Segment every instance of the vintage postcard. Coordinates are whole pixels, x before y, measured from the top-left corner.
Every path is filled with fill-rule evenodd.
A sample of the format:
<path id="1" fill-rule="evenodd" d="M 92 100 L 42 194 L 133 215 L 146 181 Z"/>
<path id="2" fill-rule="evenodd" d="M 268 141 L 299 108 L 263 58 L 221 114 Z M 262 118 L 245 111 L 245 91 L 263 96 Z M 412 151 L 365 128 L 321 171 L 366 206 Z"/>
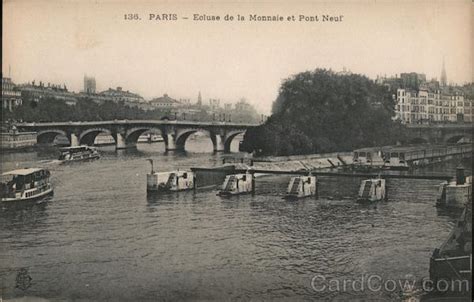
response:
<path id="1" fill-rule="evenodd" d="M 474 113 L 473 49 L 473 3 L 467 0 L 397 1 L 393 0 L 293 1 L 279 0 L 243 1 L 3 0 L 1 133 L 0 138 L 0 301 L 441 301 L 470 301 L 472 286 L 472 144 Z"/>

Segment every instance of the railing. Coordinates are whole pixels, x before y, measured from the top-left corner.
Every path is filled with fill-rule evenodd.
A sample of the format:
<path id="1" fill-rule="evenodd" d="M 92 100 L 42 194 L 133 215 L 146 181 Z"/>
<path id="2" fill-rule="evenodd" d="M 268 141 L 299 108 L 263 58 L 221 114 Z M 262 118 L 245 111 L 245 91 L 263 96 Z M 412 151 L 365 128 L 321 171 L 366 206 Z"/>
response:
<path id="1" fill-rule="evenodd" d="M 172 125 L 199 125 L 210 126 L 214 125 L 227 126 L 239 126 L 254 127 L 260 124 L 245 123 L 241 123 L 222 121 L 212 121 L 208 122 L 194 121 L 161 120 L 114 120 L 112 121 L 80 121 L 58 122 L 42 122 L 20 123 L 16 123 L 15 126 L 20 127 L 40 127 L 63 126 L 67 126 L 71 125 L 76 126 L 84 126 L 107 125 L 112 125 L 119 124 L 121 125 L 135 124 Z"/>

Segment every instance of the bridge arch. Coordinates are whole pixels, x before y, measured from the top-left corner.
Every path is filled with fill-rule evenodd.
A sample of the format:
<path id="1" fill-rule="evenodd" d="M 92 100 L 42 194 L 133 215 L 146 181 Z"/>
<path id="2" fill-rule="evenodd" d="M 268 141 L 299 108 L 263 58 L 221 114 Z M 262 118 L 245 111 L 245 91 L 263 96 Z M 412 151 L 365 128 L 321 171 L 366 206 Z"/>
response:
<path id="1" fill-rule="evenodd" d="M 163 133 L 161 129 L 156 127 L 136 127 L 138 128 L 133 128 L 127 131 L 126 138 L 125 136 L 125 141 L 127 145 L 136 145 L 136 144 L 138 140 L 141 135 L 147 132 L 159 132 L 163 137 Z"/>
<path id="2" fill-rule="evenodd" d="M 37 144 L 52 144 L 57 136 L 60 135 L 64 135 L 62 136 L 68 137 L 66 132 L 62 130 L 56 129 L 50 129 L 46 130 L 38 131 L 37 136 Z"/>
<path id="3" fill-rule="evenodd" d="M 231 144 L 233 139 L 240 134 L 246 133 L 244 132 L 247 130 L 237 130 L 239 131 L 234 131 L 226 135 L 226 137 L 224 141 L 224 152 L 229 153 L 231 150 Z"/>
<path id="4" fill-rule="evenodd" d="M 449 144 L 454 144 L 458 143 L 461 139 L 470 139 L 467 135 L 461 134 L 457 134 L 452 136 L 446 137 L 445 142 Z"/>
<path id="5" fill-rule="evenodd" d="M 80 134 L 79 139 L 79 144 L 82 145 L 86 145 L 93 146 L 95 142 L 96 137 L 101 133 L 104 133 L 109 135 L 113 137 L 112 132 L 109 130 L 105 128 L 92 128 L 84 131 Z"/>
<path id="6" fill-rule="evenodd" d="M 199 132 L 201 132 L 206 134 L 211 137 L 211 141 L 212 139 L 212 135 L 209 130 L 201 129 L 189 129 L 187 130 L 181 131 L 176 135 L 175 139 L 175 143 L 176 149 L 180 150 L 184 150 L 187 139 L 193 134 Z M 212 143 L 215 144 L 214 140 Z"/>

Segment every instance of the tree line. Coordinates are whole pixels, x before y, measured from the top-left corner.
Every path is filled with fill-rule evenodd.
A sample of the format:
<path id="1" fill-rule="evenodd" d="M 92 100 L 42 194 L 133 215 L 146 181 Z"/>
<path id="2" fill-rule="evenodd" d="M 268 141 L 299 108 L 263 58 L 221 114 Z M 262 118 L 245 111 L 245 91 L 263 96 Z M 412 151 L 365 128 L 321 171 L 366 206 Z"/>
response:
<path id="1" fill-rule="evenodd" d="M 254 152 L 260 155 L 291 155 L 343 151 L 347 151 L 362 147 L 394 144 L 403 138 L 403 127 L 399 122 L 393 121 L 395 101 L 387 89 L 364 76 L 355 74 L 347 75 L 340 75 L 326 69 L 318 69 L 297 74 L 283 81 L 280 88 L 278 97 L 273 104 L 272 115 L 263 125 L 247 131 L 241 146 L 242 151 Z"/>
<path id="2" fill-rule="evenodd" d="M 99 102 L 87 98 L 78 100 L 75 104 L 69 104 L 62 100 L 51 98 L 44 98 L 39 101 L 29 99 L 25 99 L 21 105 L 17 107 L 12 111 L 2 110 L 2 121 L 33 122 L 54 122 L 77 121 L 85 121 L 118 120 L 124 119 L 135 120 L 153 120 L 165 118 L 182 120 L 211 121 L 226 121 L 255 123 L 259 121 L 259 116 L 254 110 L 250 112 L 240 112 L 233 110 L 226 114 L 222 113 L 215 113 L 211 112 L 204 107 L 200 109 L 197 108 L 191 113 L 184 112 L 176 113 L 177 109 L 160 109 L 146 110 L 136 106 L 130 106 L 122 102 L 105 101 Z"/>
<path id="3" fill-rule="evenodd" d="M 39 101 L 25 99 L 21 105 L 15 108 L 12 112 L 6 111 L 3 112 L 3 121 L 45 122 L 84 121 L 108 120 L 121 119 L 151 119 L 165 116 L 168 112 L 160 110 L 153 110 L 147 111 L 139 108 L 126 105 L 122 102 L 105 101 L 100 103 L 89 99 L 78 100 L 75 104 L 67 104 L 65 101 L 52 98 L 44 98 Z"/>

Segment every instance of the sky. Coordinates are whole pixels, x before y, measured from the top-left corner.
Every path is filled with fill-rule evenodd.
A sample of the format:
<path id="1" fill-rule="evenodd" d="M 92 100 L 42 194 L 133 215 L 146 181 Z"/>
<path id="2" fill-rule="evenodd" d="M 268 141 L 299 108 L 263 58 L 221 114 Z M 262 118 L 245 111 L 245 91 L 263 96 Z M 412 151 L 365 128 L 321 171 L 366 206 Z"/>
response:
<path id="1" fill-rule="evenodd" d="M 65 83 L 70 91 L 82 91 L 84 74 L 95 77 L 98 91 L 119 86 L 140 94 L 147 99 L 167 94 L 174 98 L 188 98 L 195 102 L 200 91 L 205 102 L 211 97 L 226 102 L 235 102 L 244 97 L 262 113 L 269 114 L 282 81 L 296 73 L 317 68 L 324 68 L 339 71 L 344 68 L 374 78 L 378 75 L 392 75 L 412 71 L 426 74 L 429 79 L 440 77 L 444 57 L 448 81 L 460 84 L 473 81 L 473 19 L 474 5 L 469 0 L 435 1 L 338 1 L 334 2 L 312 1 L 142 1 L 9 0 L 3 0 L 3 32 L 2 71 L 4 76 L 11 74 L 14 83 L 39 82 L 61 84 Z M 281 15 L 285 21 L 249 21 L 249 14 L 263 16 Z M 194 21 L 194 14 L 221 17 L 220 21 Z M 175 14 L 177 20 L 150 20 L 150 15 Z M 319 22 L 299 21 L 299 15 L 318 16 Z M 322 22 L 322 15 L 337 17 L 342 21 Z M 126 20 L 124 15 L 137 13 L 141 20 Z M 227 15 L 235 17 L 231 22 L 222 19 Z M 245 20 L 237 21 L 237 15 L 243 16 Z M 286 19 L 295 15 L 295 21 Z"/>

